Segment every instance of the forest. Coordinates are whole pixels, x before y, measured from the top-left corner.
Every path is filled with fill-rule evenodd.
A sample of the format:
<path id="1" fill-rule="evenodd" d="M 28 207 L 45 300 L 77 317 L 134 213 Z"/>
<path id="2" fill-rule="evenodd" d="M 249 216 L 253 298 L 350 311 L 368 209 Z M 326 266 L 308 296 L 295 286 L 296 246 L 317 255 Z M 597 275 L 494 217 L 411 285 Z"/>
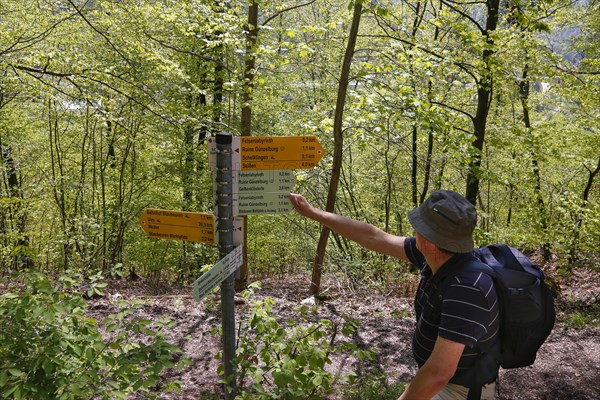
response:
<path id="1" fill-rule="evenodd" d="M 0 9 L 0 399 L 152 398 L 187 385 L 174 370 L 195 365 L 181 338 L 168 337 L 174 323 L 168 315 L 146 314 L 151 295 L 191 297 L 193 283 L 221 258 L 216 244 L 150 238 L 138 224 L 147 208 L 214 214 L 216 203 L 208 141 L 223 131 L 235 136 L 316 137 L 326 152 L 314 168 L 294 170 L 294 192 L 303 194 L 316 207 L 368 222 L 398 236 L 414 235 L 406 215 L 436 189 L 452 189 L 464 195 L 477 209 L 476 244 L 506 243 L 526 253 L 543 266 L 555 290 L 561 323 L 590 328 L 597 339 L 599 323 L 600 223 L 600 2 L 596 0 L 396 0 L 390 1 L 334 0 L 246 1 L 229 0 L 1 0 Z M 307 358 L 310 367 L 278 375 L 257 367 L 270 361 L 246 363 L 248 354 L 273 343 L 284 346 L 279 328 L 267 334 L 286 315 L 268 297 L 254 302 L 258 281 L 277 282 L 273 288 L 293 288 L 291 297 L 326 299 L 333 286 L 343 293 L 363 290 L 411 299 L 416 273 L 400 262 L 368 251 L 293 212 L 243 216 L 243 264 L 235 282 L 239 298 L 245 299 L 248 327 L 264 334 L 240 337 L 240 388 L 255 379 L 238 398 L 330 398 L 337 377 L 324 369 L 334 351 L 350 351 L 360 361 L 374 356 L 358 346 L 328 347 L 331 330 L 352 337 L 360 327 L 350 322 L 309 324 L 315 316 L 292 316 L 307 323 L 288 329 L 306 340 L 306 352 L 320 344 L 328 348 Z M 218 398 L 216 366 L 214 383 L 196 388 L 189 398 Z M 189 307 L 219 308 L 213 294 Z M 571 299 L 566 285 L 588 289 L 583 298 Z M 356 398 L 384 398 L 363 393 Z"/>

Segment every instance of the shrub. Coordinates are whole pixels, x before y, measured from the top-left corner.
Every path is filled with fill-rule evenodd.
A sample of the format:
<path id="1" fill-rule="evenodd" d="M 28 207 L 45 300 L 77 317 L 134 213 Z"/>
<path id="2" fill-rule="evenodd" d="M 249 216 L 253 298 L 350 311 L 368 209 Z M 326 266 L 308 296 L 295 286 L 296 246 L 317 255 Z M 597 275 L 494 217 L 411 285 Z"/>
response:
<path id="1" fill-rule="evenodd" d="M 242 326 L 235 363 L 238 379 L 238 399 L 266 400 L 271 399 L 323 399 L 325 395 L 331 392 L 336 379 L 346 381 L 351 375 L 337 377 L 325 367 L 332 363 L 331 355 L 336 352 L 350 354 L 360 359 L 372 358 L 373 352 L 360 350 L 348 340 L 339 340 L 338 335 L 347 338 L 353 335 L 357 328 L 357 323 L 349 320 L 340 325 L 330 320 L 322 319 L 315 323 L 308 322 L 309 309 L 303 306 L 297 310 L 297 317 L 282 324 L 272 313 L 274 302 L 271 298 L 252 302 L 252 310 L 248 320 Z M 251 296 L 252 289 L 242 293 L 247 298 Z"/>
<path id="2" fill-rule="evenodd" d="M 14 285 L 14 290 L 0 297 L 0 391 L 2 398 L 11 399 L 124 399 L 131 393 L 140 392 L 145 393 L 162 381 L 161 372 L 165 369 L 175 367 L 174 357 L 179 357 L 180 350 L 167 342 L 161 330 L 169 326 L 169 322 L 163 320 L 155 327 L 150 321 L 129 318 L 135 307 L 128 306 L 118 314 L 109 316 L 102 324 L 111 339 L 104 339 L 95 320 L 85 316 L 86 302 L 80 296 L 59 291 L 44 274 L 34 272 L 23 275 L 21 287 Z M 178 384 L 174 382 L 166 385 L 166 389 L 176 388 Z"/>

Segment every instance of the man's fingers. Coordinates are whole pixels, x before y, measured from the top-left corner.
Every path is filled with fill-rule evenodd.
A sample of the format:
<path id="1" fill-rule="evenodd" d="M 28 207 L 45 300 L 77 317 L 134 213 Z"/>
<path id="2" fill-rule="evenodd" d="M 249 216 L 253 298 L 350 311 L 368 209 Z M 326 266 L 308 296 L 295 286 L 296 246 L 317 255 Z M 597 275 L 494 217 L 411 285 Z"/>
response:
<path id="1" fill-rule="evenodd" d="M 305 211 L 308 205 L 308 203 L 304 198 L 304 197 L 298 194 L 290 193 L 288 197 L 292 205 L 297 212 L 303 215 L 303 211 Z"/>

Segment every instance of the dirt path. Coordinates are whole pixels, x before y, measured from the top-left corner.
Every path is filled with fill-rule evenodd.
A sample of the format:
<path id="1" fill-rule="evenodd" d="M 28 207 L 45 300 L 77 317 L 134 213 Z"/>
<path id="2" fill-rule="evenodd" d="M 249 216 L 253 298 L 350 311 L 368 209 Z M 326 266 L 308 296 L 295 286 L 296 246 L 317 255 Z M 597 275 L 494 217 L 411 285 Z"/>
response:
<path id="1" fill-rule="evenodd" d="M 218 363 L 214 357 L 221 347 L 219 338 L 211 334 L 212 329 L 220 325 L 220 304 L 217 295 L 210 295 L 200 303 L 194 302 L 186 288 L 174 294 L 172 288 L 169 295 L 153 295 L 150 289 L 139 283 L 120 285 L 110 290 L 111 295 L 90 303 L 90 314 L 98 318 L 115 311 L 114 296 L 121 298 L 145 297 L 146 305 L 137 312 L 140 317 L 155 319 L 165 315 L 173 318 L 176 324 L 169 334 L 171 341 L 182 348 L 193 364 L 174 376 L 182 382 L 183 388 L 181 393 L 163 395 L 163 399 L 198 399 L 202 394 L 219 392 L 217 371 Z M 582 329 L 569 328 L 559 321 L 547 341 L 540 350 L 534 366 L 513 370 L 501 371 L 499 399 L 600 399 L 600 328 L 588 326 Z M 383 370 L 391 383 L 409 381 L 416 371 L 410 348 L 414 317 L 411 298 L 386 295 L 371 291 L 355 292 L 330 290 L 331 297 L 319 305 L 316 317 L 337 320 L 347 316 L 361 320 L 361 327 L 353 340 L 366 348 L 375 348 L 378 352 L 377 358 L 368 368 Z M 567 312 L 577 309 L 593 313 L 600 313 L 600 281 L 598 274 L 582 271 L 584 275 L 561 284 L 562 294 L 557 303 L 559 310 L 559 320 L 564 318 Z M 302 302 L 307 278 L 295 276 L 280 280 L 265 281 L 262 288 L 256 292 L 254 299 L 270 297 L 275 301 L 274 314 L 283 319 L 294 316 L 293 309 Z M 333 370 L 345 372 L 359 368 L 356 360 L 336 356 L 331 366 Z M 249 312 L 249 304 L 237 304 L 236 315 L 238 320 Z M 330 399 L 342 399 L 334 396 Z"/>

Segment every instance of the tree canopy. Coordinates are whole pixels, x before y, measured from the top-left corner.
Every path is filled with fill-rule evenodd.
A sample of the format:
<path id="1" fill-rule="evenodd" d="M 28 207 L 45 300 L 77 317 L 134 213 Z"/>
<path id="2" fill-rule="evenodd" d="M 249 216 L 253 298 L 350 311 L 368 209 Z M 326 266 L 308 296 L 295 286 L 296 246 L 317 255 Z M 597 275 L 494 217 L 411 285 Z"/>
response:
<path id="1" fill-rule="evenodd" d="M 599 142 L 600 99 L 599 2 L 551 1 L 426 2 L 419 0 L 376 2 L 317 0 L 279 2 L 254 2 L 186 0 L 135 1 L 81 0 L 30 2 L 4 0 L 0 6 L 0 139 L 2 184 L 0 202 L 0 263 L 3 273 L 30 267 L 60 272 L 70 269 L 118 274 L 142 274 L 156 280 L 190 279 L 198 274 L 203 265 L 215 262 L 215 246 L 148 239 L 136 222 L 146 207 L 205 212 L 214 212 L 212 174 L 207 165 L 206 137 L 224 129 L 236 135 L 277 136 L 316 135 L 328 153 L 313 170 L 297 171 L 297 190 L 321 207 L 334 206 L 337 212 L 368 221 L 396 234 L 411 235 L 405 212 L 421 203 L 430 191 L 441 188 L 458 190 L 476 205 L 481 215 L 477 231 L 477 243 L 505 242 L 521 249 L 561 255 L 565 263 L 585 262 L 595 255 L 600 241 Z M 249 216 L 247 253 L 250 271 L 258 275 L 280 273 L 309 266 L 314 257 L 319 227 L 291 215 Z M 365 275 L 382 260 L 333 235 L 325 262 Z M 354 46 L 348 46 L 352 25 L 356 28 Z M 345 79 L 344 99 L 338 89 Z"/>

